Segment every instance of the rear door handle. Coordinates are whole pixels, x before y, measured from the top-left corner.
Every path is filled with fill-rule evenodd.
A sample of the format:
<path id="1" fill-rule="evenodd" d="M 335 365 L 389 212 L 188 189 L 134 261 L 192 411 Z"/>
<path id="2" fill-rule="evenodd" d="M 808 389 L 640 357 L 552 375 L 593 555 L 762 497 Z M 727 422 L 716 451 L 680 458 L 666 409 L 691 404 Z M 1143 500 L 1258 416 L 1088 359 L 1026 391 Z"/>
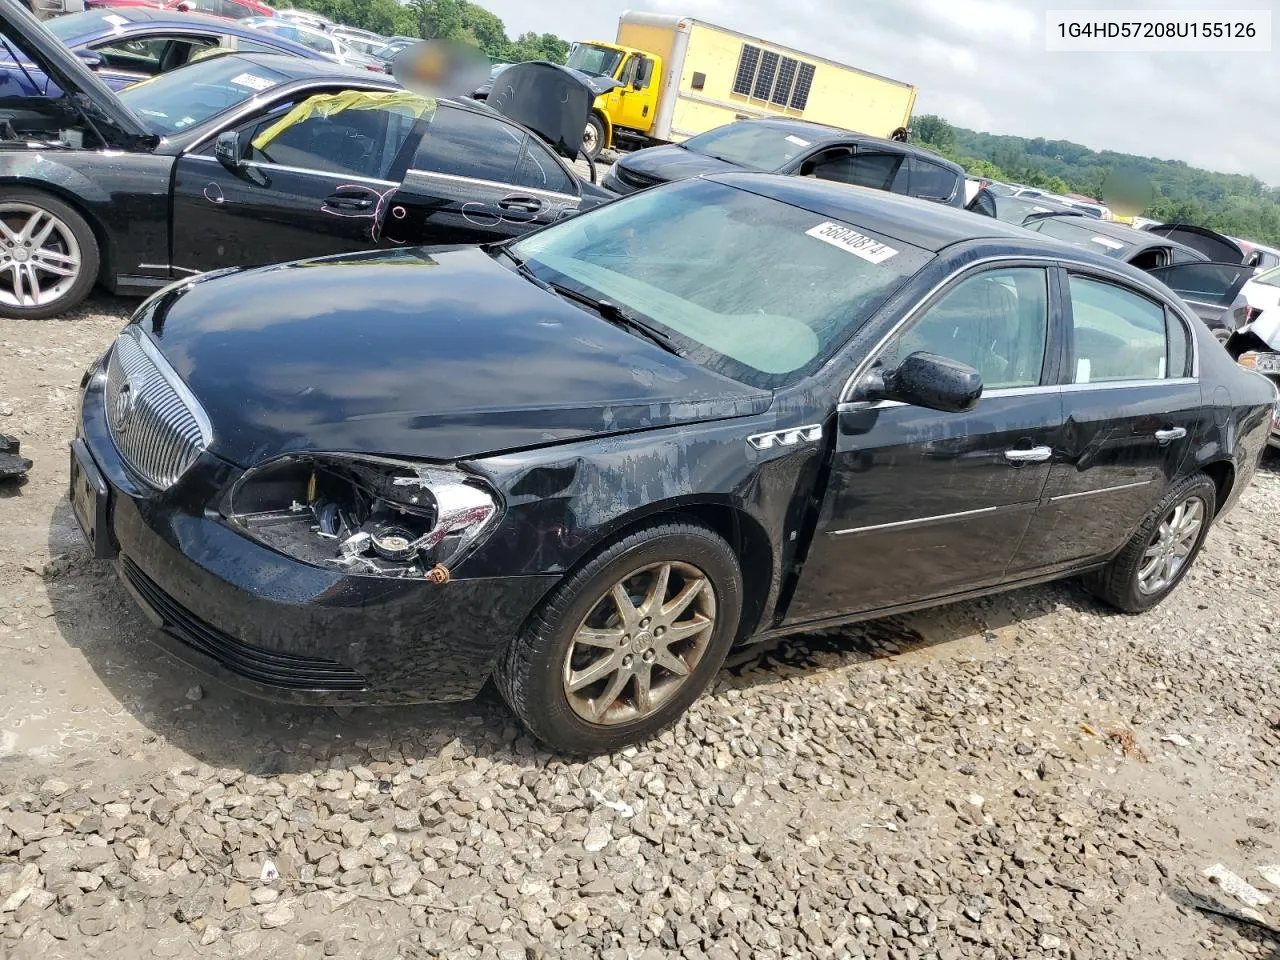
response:
<path id="1" fill-rule="evenodd" d="M 1184 438 L 1187 434 L 1187 430 L 1182 427 L 1174 427 L 1172 428 L 1157 430 L 1154 435 L 1158 442 L 1162 445 Z"/>
<path id="2" fill-rule="evenodd" d="M 498 205 L 501 209 L 508 210 L 518 210 L 530 213 L 536 213 L 541 209 L 542 205 L 541 201 L 536 198 L 521 196 L 509 196 L 498 201 Z"/>
<path id="3" fill-rule="evenodd" d="M 1052 448 L 1048 446 L 1039 446 L 1028 449 L 1020 449 L 1006 450 L 1004 454 L 1006 460 L 1012 464 L 1037 463 L 1048 461 L 1052 455 Z"/>
<path id="4" fill-rule="evenodd" d="M 373 207 L 375 200 L 373 196 L 360 192 L 343 192 L 339 191 L 325 198 L 324 206 L 336 209 L 351 210 L 363 210 Z"/>

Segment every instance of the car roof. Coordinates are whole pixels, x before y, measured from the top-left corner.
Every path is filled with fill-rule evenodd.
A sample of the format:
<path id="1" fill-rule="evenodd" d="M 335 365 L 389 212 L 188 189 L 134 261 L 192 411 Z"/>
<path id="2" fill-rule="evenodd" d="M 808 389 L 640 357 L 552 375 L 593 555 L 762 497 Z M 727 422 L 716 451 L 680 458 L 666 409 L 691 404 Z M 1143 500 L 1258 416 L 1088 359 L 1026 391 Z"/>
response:
<path id="1" fill-rule="evenodd" d="M 153 23 L 214 26 L 223 30 L 229 25 L 236 25 L 236 21 L 207 14 L 142 6 L 122 8 L 91 8 L 85 12 L 100 14 L 99 19 L 108 15 L 121 17 L 130 23 Z"/>
<path id="2" fill-rule="evenodd" d="M 854 141 L 858 143 L 886 147 L 898 152 L 916 156 L 944 166 L 963 178 L 966 174 L 961 166 L 927 149 L 905 142 L 878 137 L 830 125 L 786 117 L 765 117 L 734 122 L 773 127 L 797 135 L 802 135 L 813 143 L 820 144 L 830 141 Z"/>
<path id="3" fill-rule="evenodd" d="M 388 89 L 399 89 L 399 86 L 389 74 L 383 74 L 322 59 L 305 59 L 285 53 L 261 52 L 235 52 L 221 55 L 266 68 L 283 75 L 289 80 L 332 79 L 341 81 L 356 78 L 373 82 Z"/>
<path id="4" fill-rule="evenodd" d="M 943 204 L 878 190 L 807 177 L 793 177 L 764 173 L 732 172 L 706 175 L 706 179 L 747 190 L 834 219 L 843 220 L 935 252 L 958 242 L 986 238 L 1006 238 L 1024 241 L 1047 240 L 1018 226 Z"/>

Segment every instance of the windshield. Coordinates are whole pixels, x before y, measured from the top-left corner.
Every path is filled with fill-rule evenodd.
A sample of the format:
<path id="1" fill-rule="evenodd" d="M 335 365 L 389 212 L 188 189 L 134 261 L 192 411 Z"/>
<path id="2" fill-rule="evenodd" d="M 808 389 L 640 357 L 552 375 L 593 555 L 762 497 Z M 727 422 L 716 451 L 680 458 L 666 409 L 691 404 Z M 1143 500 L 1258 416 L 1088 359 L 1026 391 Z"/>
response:
<path id="1" fill-rule="evenodd" d="M 611 302 L 669 334 L 682 353 L 695 362 L 740 381 L 769 389 L 790 382 L 816 369 L 870 317 L 900 285 L 932 257 L 930 253 L 856 225 L 833 222 L 820 215 L 714 181 L 692 179 L 630 196 L 529 236 L 509 248 L 539 279 Z"/>
<path id="2" fill-rule="evenodd" d="M 1280 267 L 1276 267 L 1259 273 L 1251 279 L 1254 283 L 1276 287 L 1280 287 Z"/>
<path id="3" fill-rule="evenodd" d="M 623 57 L 622 51 L 588 44 L 578 44 L 572 50 L 566 62 L 566 66 L 594 76 L 613 77 Z"/>
<path id="4" fill-rule="evenodd" d="M 770 172 L 775 171 L 808 149 L 813 141 L 793 132 L 791 128 L 759 121 L 744 121 L 723 126 L 684 141 L 681 146 L 692 152 L 714 157 L 751 170 Z"/>
<path id="5" fill-rule="evenodd" d="M 1048 236 L 1115 258 L 1123 258 L 1133 245 L 1096 232 L 1090 226 L 1088 222 L 1081 217 L 1070 217 L 1066 218 L 1046 218 L 1028 223 L 1027 227 Z"/>
<path id="6" fill-rule="evenodd" d="M 119 92 L 120 97 L 154 132 L 170 135 L 187 129 L 276 85 L 285 79 L 284 75 L 234 56 L 223 56 L 199 61 L 134 85 Z"/>

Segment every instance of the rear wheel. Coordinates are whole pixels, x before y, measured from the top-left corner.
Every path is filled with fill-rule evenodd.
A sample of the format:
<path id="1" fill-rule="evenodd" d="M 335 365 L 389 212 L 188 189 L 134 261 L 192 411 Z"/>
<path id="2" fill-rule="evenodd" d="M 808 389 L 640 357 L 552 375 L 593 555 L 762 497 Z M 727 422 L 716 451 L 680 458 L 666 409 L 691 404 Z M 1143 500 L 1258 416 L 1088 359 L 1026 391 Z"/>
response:
<path id="1" fill-rule="evenodd" d="M 39 319 L 57 316 L 82 302 L 96 282 L 99 264 L 98 244 L 90 227 L 79 213 L 61 200 L 38 190 L 0 190 L 0 314 L 14 318 Z"/>
<path id="2" fill-rule="evenodd" d="M 602 754 L 645 739 L 674 722 L 702 692 L 721 667 L 737 628 L 741 607 L 741 577 L 734 554 L 722 537 L 691 523 L 666 522 L 636 531 L 603 550 L 555 590 L 522 636 L 515 639 L 498 664 L 494 679 L 506 702 L 533 734 L 552 747 L 572 753 Z"/>
<path id="3" fill-rule="evenodd" d="M 1125 612 L 1136 613 L 1151 609 L 1167 597 L 1186 573 L 1201 549 L 1216 509 L 1216 486 L 1207 475 L 1197 473 L 1177 484 L 1152 512 L 1124 548 L 1106 567 L 1089 577 L 1086 582 L 1092 592 L 1101 599 Z"/>
<path id="4" fill-rule="evenodd" d="M 605 126 L 599 116 L 592 114 L 589 118 L 583 133 L 582 152 L 593 161 L 599 156 L 605 141 Z"/>

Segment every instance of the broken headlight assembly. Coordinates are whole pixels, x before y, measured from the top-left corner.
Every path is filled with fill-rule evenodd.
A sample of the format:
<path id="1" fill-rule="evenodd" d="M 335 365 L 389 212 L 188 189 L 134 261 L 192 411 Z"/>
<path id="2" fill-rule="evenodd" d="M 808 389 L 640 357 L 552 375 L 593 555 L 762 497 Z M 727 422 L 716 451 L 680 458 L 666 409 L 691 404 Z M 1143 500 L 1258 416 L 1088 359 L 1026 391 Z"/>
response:
<path id="1" fill-rule="evenodd" d="M 280 458 L 249 470 L 232 488 L 223 514 L 247 535 L 288 556 L 315 566 L 338 568 L 355 575 L 426 579 L 439 583 L 448 582 L 450 567 L 460 561 L 494 522 L 499 512 L 499 497 L 480 479 L 450 467 L 430 466 L 380 458 L 335 454 L 300 454 Z"/>

